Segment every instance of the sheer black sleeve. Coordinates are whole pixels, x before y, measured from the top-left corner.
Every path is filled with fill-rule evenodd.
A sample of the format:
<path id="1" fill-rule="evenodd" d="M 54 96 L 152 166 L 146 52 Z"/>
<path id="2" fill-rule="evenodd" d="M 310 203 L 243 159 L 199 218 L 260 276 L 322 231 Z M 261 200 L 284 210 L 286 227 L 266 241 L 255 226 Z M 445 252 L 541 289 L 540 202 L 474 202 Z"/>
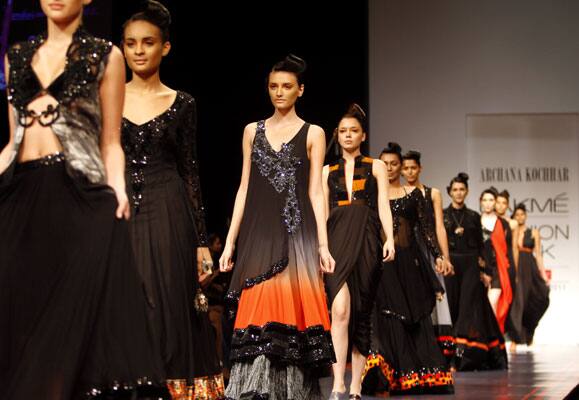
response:
<path id="1" fill-rule="evenodd" d="M 425 198 L 421 194 L 419 190 L 415 189 L 414 192 L 419 194 L 416 197 L 418 205 L 417 209 L 418 211 L 418 221 L 420 232 L 429 251 L 435 259 L 442 256 L 441 252 L 438 245 L 434 223 L 434 218 L 428 212 L 428 206 Z"/>
<path id="2" fill-rule="evenodd" d="M 190 96 L 186 96 L 184 105 L 180 113 L 177 131 L 178 170 L 185 183 L 188 198 L 190 203 L 197 232 L 199 247 L 207 247 L 207 234 L 205 220 L 205 210 L 203 206 L 197 155 L 196 136 L 197 131 L 196 126 L 196 109 L 195 100 Z"/>

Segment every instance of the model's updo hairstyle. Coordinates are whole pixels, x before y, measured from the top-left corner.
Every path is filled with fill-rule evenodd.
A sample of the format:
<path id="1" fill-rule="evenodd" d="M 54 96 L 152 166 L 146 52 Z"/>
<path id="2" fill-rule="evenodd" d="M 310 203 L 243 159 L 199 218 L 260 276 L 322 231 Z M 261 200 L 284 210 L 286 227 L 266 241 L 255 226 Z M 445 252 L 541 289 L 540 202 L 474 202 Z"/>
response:
<path id="1" fill-rule="evenodd" d="M 521 210 L 526 216 L 527 212 L 527 209 L 525 204 L 523 203 L 518 203 L 515 207 L 513 212 L 511 218 L 514 218 L 517 211 L 517 210 Z"/>
<path id="2" fill-rule="evenodd" d="M 497 197 L 502 197 L 506 199 L 508 204 L 510 201 L 510 193 L 505 189 L 497 194 Z"/>
<path id="3" fill-rule="evenodd" d="M 289 54 L 282 60 L 275 63 L 272 68 L 270 72 L 287 72 L 292 73 L 296 76 L 298 84 L 301 85 L 304 83 L 304 76 L 307 66 L 306 62 L 301 58 L 293 54 Z"/>
<path id="4" fill-rule="evenodd" d="M 494 187 L 492 186 L 484 190 L 483 191 L 480 196 L 480 199 L 478 200 L 482 200 L 483 196 L 486 194 L 490 194 L 496 199 L 499 194 L 498 190 Z"/>
<path id="5" fill-rule="evenodd" d="M 394 142 L 388 142 L 387 146 L 383 149 L 380 155 L 380 157 L 385 154 L 396 154 L 399 160 L 401 164 L 402 162 L 402 149 L 400 145 L 398 143 Z"/>
<path id="6" fill-rule="evenodd" d="M 123 33 L 128 25 L 133 22 L 140 21 L 146 21 L 159 28 L 161 35 L 162 41 L 165 42 L 169 41 L 170 35 L 171 15 L 168 9 L 161 3 L 155 0 L 147 0 L 143 2 L 142 10 L 132 15 L 123 25 Z"/>
<path id="7" fill-rule="evenodd" d="M 421 166 L 421 154 L 419 151 L 411 150 L 407 152 L 406 152 L 403 157 L 403 160 L 413 160 L 418 164 L 416 165 Z"/>
<path id="8" fill-rule="evenodd" d="M 363 132 L 367 134 L 367 116 L 364 110 L 356 103 L 352 103 L 347 110 L 340 119 L 340 123 L 344 118 L 352 118 L 357 120 L 361 127 Z M 337 140 L 337 138 L 339 127 L 334 128 L 334 139 Z"/>
<path id="9" fill-rule="evenodd" d="M 468 191 L 468 184 L 469 176 L 467 173 L 463 172 L 459 172 L 454 178 L 452 178 L 449 184 L 446 189 L 447 189 L 447 193 L 450 195 L 451 190 L 454 183 L 463 183 Z"/>

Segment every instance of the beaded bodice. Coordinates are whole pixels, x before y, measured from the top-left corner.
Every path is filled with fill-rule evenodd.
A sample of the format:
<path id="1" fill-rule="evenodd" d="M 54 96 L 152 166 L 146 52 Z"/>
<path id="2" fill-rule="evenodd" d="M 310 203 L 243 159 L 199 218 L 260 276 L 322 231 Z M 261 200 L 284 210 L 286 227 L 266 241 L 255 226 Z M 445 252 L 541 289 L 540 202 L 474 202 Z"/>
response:
<path id="1" fill-rule="evenodd" d="M 68 170 L 71 175 L 79 174 L 84 176 L 94 183 L 105 183 L 105 173 L 100 154 L 99 143 L 102 125 L 102 120 L 99 87 L 112 46 L 110 42 L 92 36 L 80 26 L 74 34 L 66 55 L 65 70 L 45 89 L 40 82 L 31 65 L 32 58 L 38 49 L 46 40 L 46 34 L 42 34 L 12 46 L 7 53 L 10 68 L 8 87 L 8 99 L 14 111 L 16 125 L 14 135 L 14 145 L 10 161 L 14 160 L 22 142 L 25 130 L 36 122 L 43 126 L 49 126 L 62 144 Z M 43 111 L 38 113 L 28 108 L 30 102 L 43 95 L 50 95 L 57 101 L 56 105 L 50 105 Z"/>
<path id="2" fill-rule="evenodd" d="M 251 157 L 252 161 L 257 167 L 260 175 L 266 178 L 277 193 L 285 193 L 285 204 L 282 211 L 282 215 L 285 226 L 288 233 L 293 234 L 298 230 L 301 223 L 302 214 L 298 200 L 296 190 L 297 181 L 296 172 L 298 167 L 302 164 L 302 160 L 295 155 L 295 145 L 293 142 L 305 129 L 306 133 L 310 124 L 305 123 L 297 134 L 287 143 L 282 144 L 280 151 L 276 151 L 272 148 L 265 135 L 265 121 L 258 121 L 254 139 Z"/>
<path id="3" fill-rule="evenodd" d="M 205 221 L 205 211 L 203 206 L 197 157 L 196 132 L 196 107 L 194 98 L 186 92 L 178 91 L 174 102 L 167 110 L 144 124 L 136 124 L 123 117 L 122 124 L 122 143 L 126 156 L 126 170 L 132 195 L 131 202 L 134 212 L 138 214 L 150 176 L 149 172 L 158 167 L 176 168 L 179 175 L 183 180 L 197 229 L 199 244 L 204 247 L 207 243 L 207 237 Z"/>

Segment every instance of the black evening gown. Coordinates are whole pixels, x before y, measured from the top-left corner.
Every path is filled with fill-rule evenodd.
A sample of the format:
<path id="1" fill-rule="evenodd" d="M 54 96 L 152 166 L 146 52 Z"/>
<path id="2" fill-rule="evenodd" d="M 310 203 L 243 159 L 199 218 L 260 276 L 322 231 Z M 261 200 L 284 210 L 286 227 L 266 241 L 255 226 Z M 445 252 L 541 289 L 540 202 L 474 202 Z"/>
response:
<path id="1" fill-rule="evenodd" d="M 215 399 L 223 397 L 223 384 L 220 365 L 215 346 L 215 333 L 207 315 L 207 303 L 199 288 L 196 251 L 198 246 L 207 246 L 207 241 L 196 154 L 196 113 L 194 99 L 187 93 L 178 91 L 174 102 L 164 113 L 141 125 L 136 125 L 124 117 L 122 127 L 122 143 L 126 154 L 128 191 L 133 214 L 130 224 L 130 235 L 138 267 L 144 281 L 147 298 L 151 306 L 149 318 L 155 339 L 160 348 L 170 389 L 176 392 L 182 390 L 182 381 L 195 390 L 195 399 Z"/>
<path id="2" fill-rule="evenodd" d="M 516 289 L 512 306 L 510 312 L 512 327 L 508 333 L 511 340 L 520 344 L 532 344 L 535 330 L 540 320 L 546 311 L 549 305 L 549 287 L 541 276 L 536 260 L 533 253 L 535 246 L 535 241 L 532 235 L 532 230 L 527 228 L 524 233 L 522 246 L 518 246 L 519 250 L 519 254 Z"/>
<path id="3" fill-rule="evenodd" d="M 51 400 L 92 399 L 163 398 L 167 395 L 159 354 L 148 328 L 146 313 L 147 304 L 131 250 L 127 221 L 115 219 L 117 200 L 112 189 L 107 185 L 98 145 L 102 120 L 98 90 L 112 44 L 91 36 L 81 26 L 75 33 L 67 54 L 65 70 L 48 88 L 42 88 L 30 64 L 33 55 L 47 37 L 41 35 L 13 46 L 8 53 L 10 72 L 9 100 L 16 117 L 13 160 L 9 168 L 0 173 L 0 398 L 4 400 Z M 62 146 L 62 152 L 19 163 L 16 156 L 30 122 L 37 124 L 29 109 L 30 102 L 47 92 L 58 102 L 56 108 L 47 108 L 41 120 L 43 127 L 50 128 Z"/>
<path id="4" fill-rule="evenodd" d="M 372 173 L 373 159 L 360 155 L 355 160 L 351 199 L 349 199 L 345 179 L 345 163 L 343 158 L 329 167 L 328 184 L 330 192 L 330 213 L 327 224 L 330 252 L 336 261 L 335 273 L 324 276 L 328 295 L 328 305 L 330 309 L 334 299 L 344 284 L 347 284 L 351 300 L 349 331 L 350 342 L 365 356 L 369 355 L 371 339 L 371 315 L 377 288 L 382 269 L 382 249 L 381 226 L 377 208 L 378 193 L 376 180 Z"/>
<path id="5" fill-rule="evenodd" d="M 364 392 L 369 393 L 386 388 L 392 394 L 449 393 L 454 392 L 454 378 L 437 343 L 431 316 L 436 300 L 436 291 L 440 290 L 432 274 L 432 268 L 422 257 L 414 233 L 414 227 L 418 224 L 420 233 L 434 258 L 440 255 L 433 228 L 425 214 L 425 201 L 419 189 L 415 189 L 403 197 L 390 201 L 394 223 L 394 234 L 396 250 L 395 261 L 384 264 L 383 273 L 378 287 L 374 317 L 373 353 L 368 358 L 363 386 Z"/>
<path id="6" fill-rule="evenodd" d="M 505 349 L 505 341 L 487 296 L 487 291 L 480 277 L 481 271 L 493 276 L 492 267 L 481 262 L 485 259 L 482 228 L 479 214 L 472 210 L 466 208 L 456 209 L 450 206 L 444 210 L 444 221 L 449 243 L 450 258 L 455 270 L 455 275 L 445 277 L 447 291 L 453 323 L 453 332 L 457 346 L 454 362 L 457 370 L 475 370 L 506 369 L 508 364 Z"/>

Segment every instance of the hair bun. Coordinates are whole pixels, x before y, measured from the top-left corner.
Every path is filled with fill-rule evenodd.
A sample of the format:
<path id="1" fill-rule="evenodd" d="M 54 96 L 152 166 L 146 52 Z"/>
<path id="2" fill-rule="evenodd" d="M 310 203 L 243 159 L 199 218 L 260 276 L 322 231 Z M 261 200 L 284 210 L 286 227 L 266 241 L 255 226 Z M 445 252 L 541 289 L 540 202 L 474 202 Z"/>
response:
<path id="1" fill-rule="evenodd" d="M 286 56 L 285 61 L 295 66 L 298 73 L 303 73 L 306 69 L 307 65 L 305 61 L 301 58 L 291 53 Z"/>
<path id="2" fill-rule="evenodd" d="M 169 11 L 163 4 L 158 1 L 154 0 L 146 0 L 144 3 L 143 12 L 148 16 L 157 22 L 160 26 L 167 27 L 171 24 L 171 15 Z"/>
<path id="3" fill-rule="evenodd" d="M 388 150 L 395 153 L 400 153 L 402 152 L 402 148 L 401 147 L 398 143 L 394 142 L 388 142 L 387 147 Z"/>
<path id="4" fill-rule="evenodd" d="M 461 181 L 468 182 L 469 178 L 469 176 L 468 174 L 464 172 L 460 172 L 459 174 L 458 172 L 457 179 L 458 177 Z"/>
<path id="5" fill-rule="evenodd" d="M 353 103 L 349 106 L 348 110 L 346 114 L 358 117 L 360 119 L 365 120 L 366 118 L 366 113 L 357 103 Z"/>

